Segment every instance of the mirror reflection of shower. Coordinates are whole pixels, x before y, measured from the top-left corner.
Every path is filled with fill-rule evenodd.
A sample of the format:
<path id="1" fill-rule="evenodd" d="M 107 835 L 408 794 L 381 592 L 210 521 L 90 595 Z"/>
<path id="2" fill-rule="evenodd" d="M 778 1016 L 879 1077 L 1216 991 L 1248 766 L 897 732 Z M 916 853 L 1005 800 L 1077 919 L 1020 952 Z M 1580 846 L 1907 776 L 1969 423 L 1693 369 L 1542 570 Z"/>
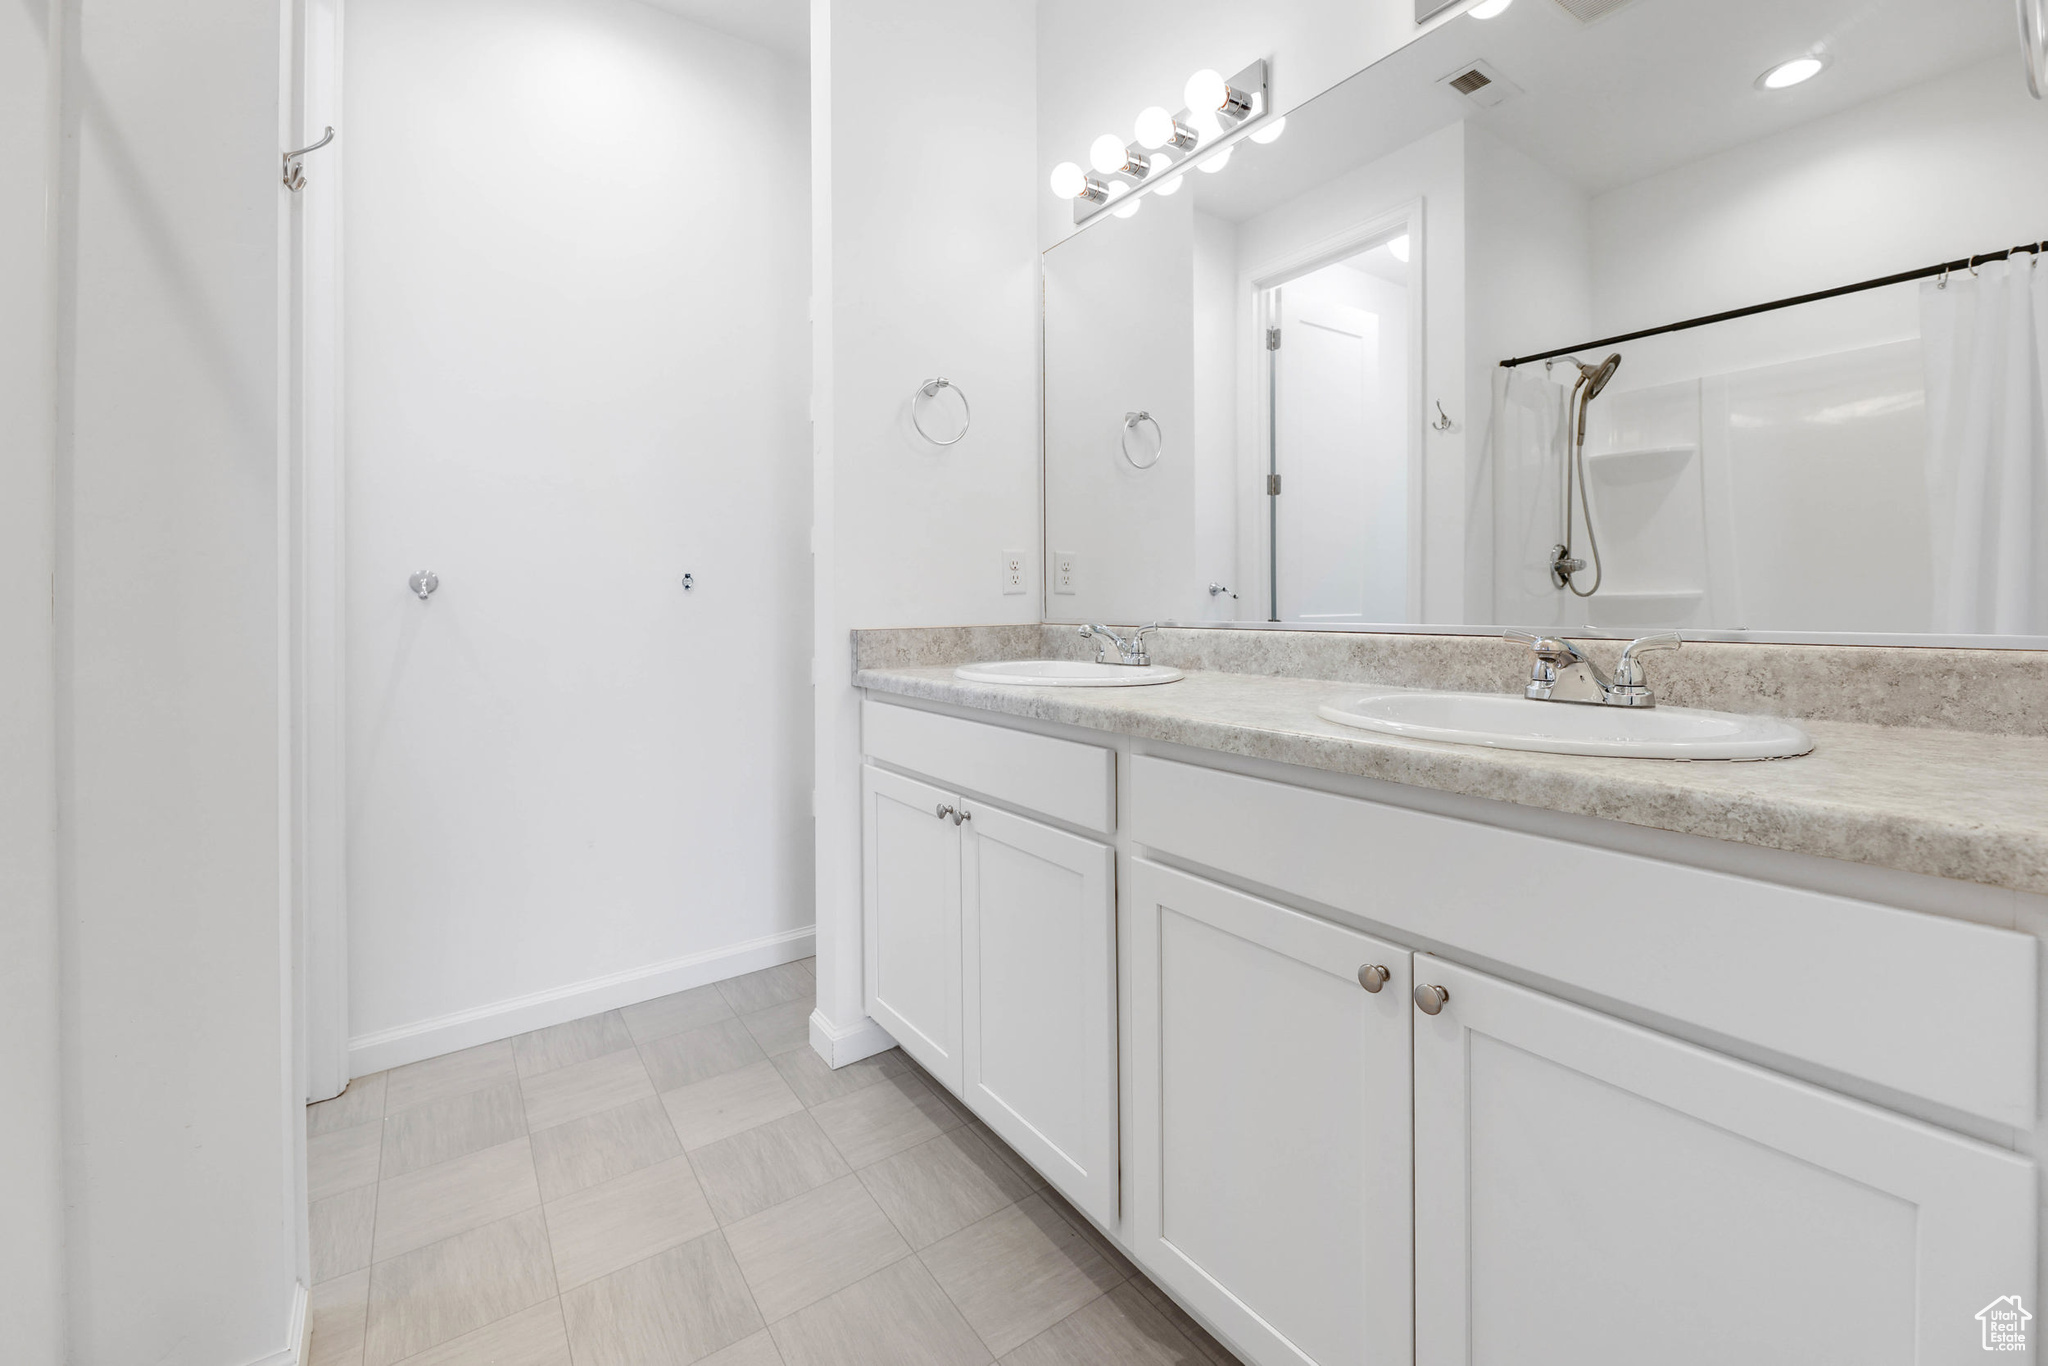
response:
<path id="1" fill-rule="evenodd" d="M 1550 570 L 1554 585 L 1584 599 L 1599 591 L 1604 572 L 1590 506 L 1584 462 L 1588 410 L 1591 403 L 1611 381 L 1623 359 L 1617 351 L 1595 367 L 1572 356 L 1546 363 L 1546 371 L 1559 362 L 1574 364 L 1579 372 L 1566 412 L 1569 443 L 1563 473 L 1563 532 L 1561 542 L 1554 547 Z M 1588 547 L 1592 556 L 1590 562 L 1575 555 L 1574 490 L 1576 486 L 1577 512 L 1583 516 Z M 1574 577 L 1590 567 L 1594 573 L 1591 586 L 1581 589 Z"/>

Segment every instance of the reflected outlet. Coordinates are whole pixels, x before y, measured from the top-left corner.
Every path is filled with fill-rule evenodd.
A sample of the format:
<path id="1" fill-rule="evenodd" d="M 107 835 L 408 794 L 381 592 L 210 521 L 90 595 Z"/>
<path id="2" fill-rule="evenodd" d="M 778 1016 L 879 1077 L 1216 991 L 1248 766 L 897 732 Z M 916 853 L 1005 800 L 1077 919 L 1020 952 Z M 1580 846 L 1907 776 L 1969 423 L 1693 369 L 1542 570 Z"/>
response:
<path id="1" fill-rule="evenodd" d="M 1025 581 L 1025 553 L 1021 551 L 1005 551 L 1003 557 L 1003 584 L 1002 591 L 1004 595 L 1022 595 L 1027 591 Z"/>
<path id="2" fill-rule="evenodd" d="M 1054 594 L 1073 595 L 1076 591 L 1076 555 L 1071 552 L 1054 552 L 1054 575 L 1053 590 Z"/>

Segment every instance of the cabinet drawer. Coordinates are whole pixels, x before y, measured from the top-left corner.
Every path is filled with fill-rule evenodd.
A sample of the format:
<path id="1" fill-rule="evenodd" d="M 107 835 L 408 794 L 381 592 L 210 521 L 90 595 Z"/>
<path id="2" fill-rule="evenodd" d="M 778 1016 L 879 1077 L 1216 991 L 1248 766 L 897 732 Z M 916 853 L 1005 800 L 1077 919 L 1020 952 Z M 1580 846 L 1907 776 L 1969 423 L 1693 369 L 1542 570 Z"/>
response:
<path id="1" fill-rule="evenodd" d="M 1997 1121 L 2032 1128 L 2036 1102 L 2036 944 L 2029 936 L 1840 896 L 1808 891 L 1149 757 L 1130 765 L 1129 833 L 1147 846 L 1657 1014 Z"/>
<path id="2" fill-rule="evenodd" d="M 869 758 L 1084 828 L 1107 833 L 1115 829 L 1115 752 L 1109 749 L 870 700 L 863 702 L 863 748 Z"/>

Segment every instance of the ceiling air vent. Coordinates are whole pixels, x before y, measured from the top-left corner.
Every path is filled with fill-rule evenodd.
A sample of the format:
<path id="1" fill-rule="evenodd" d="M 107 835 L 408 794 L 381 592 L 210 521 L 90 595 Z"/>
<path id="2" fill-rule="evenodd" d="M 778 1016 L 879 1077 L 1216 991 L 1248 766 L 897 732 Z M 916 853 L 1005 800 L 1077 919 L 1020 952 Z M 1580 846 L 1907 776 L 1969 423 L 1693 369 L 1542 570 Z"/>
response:
<path id="1" fill-rule="evenodd" d="M 1632 0 L 1556 0 L 1560 7 L 1582 23 L 1591 23 L 1615 12 L 1629 4 Z"/>
<path id="2" fill-rule="evenodd" d="M 1514 95 L 1521 93 L 1520 89 L 1484 60 L 1462 66 L 1438 82 L 1483 109 L 1496 107 Z"/>

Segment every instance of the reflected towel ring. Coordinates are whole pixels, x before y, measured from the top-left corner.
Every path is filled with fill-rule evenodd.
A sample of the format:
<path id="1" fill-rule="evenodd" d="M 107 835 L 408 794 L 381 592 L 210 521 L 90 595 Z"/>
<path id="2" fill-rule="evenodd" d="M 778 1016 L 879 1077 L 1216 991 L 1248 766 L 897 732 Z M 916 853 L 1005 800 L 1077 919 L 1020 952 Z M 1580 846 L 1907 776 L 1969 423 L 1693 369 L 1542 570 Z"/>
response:
<path id="1" fill-rule="evenodd" d="M 954 445 L 965 438 L 971 426 L 971 407 L 962 389 L 944 376 L 927 380 L 914 394 L 911 403 L 910 415 L 913 426 L 921 437 L 935 445 L 943 447 Z M 963 421 L 959 432 L 954 438 L 942 440 L 931 435 L 923 426 L 919 418 L 918 407 L 920 399 L 935 398 L 941 389 L 951 389 L 960 397 L 963 410 Z"/>
<path id="2" fill-rule="evenodd" d="M 1125 458 L 1133 467 L 1141 470 L 1148 469 L 1155 465 L 1163 454 L 1164 437 L 1163 428 L 1147 411 L 1127 412 L 1120 434 L 1120 447 Z M 1150 460 L 1141 463 L 1131 452 L 1128 440 L 1131 433 L 1139 424 L 1150 422 L 1159 436 L 1159 443 Z"/>

